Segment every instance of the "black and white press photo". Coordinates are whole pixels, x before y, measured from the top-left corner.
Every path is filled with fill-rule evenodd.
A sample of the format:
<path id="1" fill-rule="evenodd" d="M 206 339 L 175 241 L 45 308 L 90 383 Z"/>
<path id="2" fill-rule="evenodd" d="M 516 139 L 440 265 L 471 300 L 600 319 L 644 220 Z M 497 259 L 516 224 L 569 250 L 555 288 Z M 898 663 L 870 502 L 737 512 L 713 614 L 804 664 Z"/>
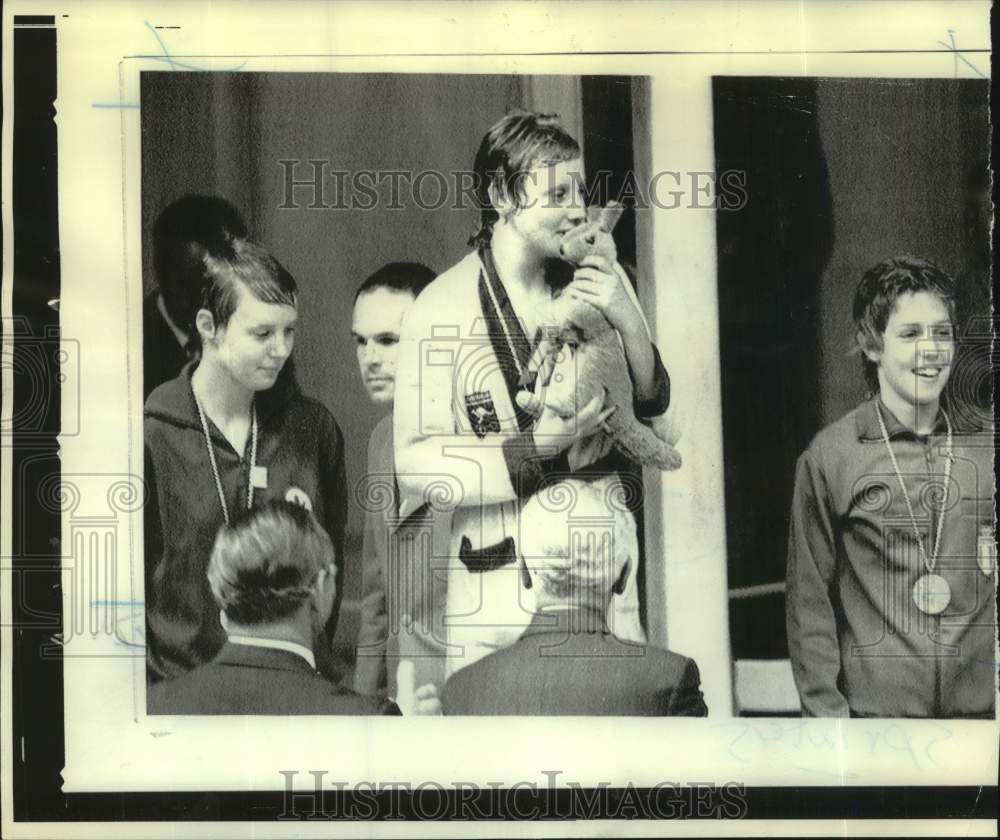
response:
<path id="1" fill-rule="evenodd" d="M 49 837 L 124 821 L 148 836 L 335 834 L 362 820 L 365 834 L 460 833 L 559 834 L 570 819 L 578 833 L 698 833 L 971 835 L 995 832 L 998 734 L 995 339 L 989 5 L 984 2 L 514 2 L 67 3 L 52 8 L 24 0 L 4 5 L 4 239 L 0 581 L 4 832 Z"/>
<path id="2" fill-rule="evenodd" d="M 825 717 L 994 717 L 992 401 L 989 361 L 987 91 L 985 81 L 714 77 L 712 87 L 714 171 L 652 171 L 648 77 L 146 72 L 141 75 L 144 340 L 146 658 L 150 713 L 565 715 L 803 715 Z M 718 255 L 719 353 L 728 608 L 713 615 L 722 644 L 700 671 L 695 650 L 672 649 L 663 585 L 663 524 L 643 516 L 647 491 L 661 480 L 697 483 L 667 365 L 671 336 L 655 341 L 645 307 L 659 287 L 698 281 L 654 269 L 662 249 L 646 222 L 653 211 L 714 213 Z M 272 535 L 256 518 L 278 501 L 301 505 L 331 542 L 308 562 L 290 548 L 300 536 L 275 508 Z M 222 548 L 246 526 L 256 546 Z M 729 670 L 733 683 L 709 686 L 707 704 L 701 683 Z M 280 687 L 306 677 L 306 696 Z"/>

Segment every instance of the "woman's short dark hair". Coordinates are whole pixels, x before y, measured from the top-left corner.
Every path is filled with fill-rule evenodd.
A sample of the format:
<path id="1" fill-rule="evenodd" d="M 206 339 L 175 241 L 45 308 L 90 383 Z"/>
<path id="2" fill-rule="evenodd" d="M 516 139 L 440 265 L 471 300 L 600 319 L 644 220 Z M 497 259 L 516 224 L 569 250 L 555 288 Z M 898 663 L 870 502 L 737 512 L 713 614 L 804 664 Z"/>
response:
<path id="1" fill-rule="evenodd" d="M 581 156 L 580 146 L 559 123 L 558 115 L 516 111 L 502 118 L 487 131 L 482 140 L 474 162 L 474 192 L 481 216 L 479 229 L 468 242 L 473 247 L 489 243 L 493 227 L 499 216 L 491 201 L 489 189 L 492 185 L 499 194 L 517 203 L 524 198 L 523 183 L 530 170 L 540 165 L 548 165 L 567 161 Z"/>
<path id="2" fill-rule="evenodd" d="M 906 293 L 929 292 L 939 297 L 948 309 L 953 324 L 957 323 L 957 287 L 954 279 L 930 260 L 904 255 L 888 259 L 870 268 L 863 276 L 856 290 L 853 305 L 853 316 L 857 349 L 861 351 L 865 380 L 872 391 L 878 391 L 877 365 L 863 352 L 881 349 L 886 326 L 898 299 Z"/>
<path id="3" fill-rule="evenodd" d="M 268 251 L 258 244 L 246 239 L 237 239 L 215 254 L 206 253 L 203 258 L 203 284 L 202 307 L 211 313 L 216 329 L 225 326 L 235 311 L 239 300 L 238 282 L 260 302 L 297 307 L 297 286 L 293 277 Z"/>
<path id="4" fill-rule="evenodd" d="M 327 533 L 305 507 L 283 500 L 272 500 L 220 528 L 213 547 L 207 573 L 210 587 L 218 604 L 229 619 L 246 626 L 273 622 L 293 616 L 306 601 L 321 569 L 334 560 L 334 548 Z"/>

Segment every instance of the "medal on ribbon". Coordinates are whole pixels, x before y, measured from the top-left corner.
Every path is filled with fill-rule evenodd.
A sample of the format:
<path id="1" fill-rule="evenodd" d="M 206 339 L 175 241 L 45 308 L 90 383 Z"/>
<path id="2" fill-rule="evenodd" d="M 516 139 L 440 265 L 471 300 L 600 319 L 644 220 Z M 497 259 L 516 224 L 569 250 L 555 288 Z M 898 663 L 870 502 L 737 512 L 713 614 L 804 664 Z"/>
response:
<path id="1" fill-rule="evenodd" d="M 947 608 L 951 600 L 951 588 L 947 581 L 935 571 L 938 558 L 950 486 L 951 470 L 954 459 L 952 426 L 947 413 L 942 411 L 947 428 L 947 445 L 944 481 L 944 497 L 940 504 L 933 548 L 928 553 L 923 535 L 918 527 L 914 509 L 889 437 L 879 404 L 876 401 L 875 410 L 884 442 L 904 499 L 925 571 L 916 581 L 912 590 L 912 598 L 917 608 L 926 614 L 937 615 Z"/>
<path id="2" fill-rule="evenodd" d="M 933 573 L 927 573 L 918 578 L 912 590 L 912 597 L 918 609 L 927 614 L 936 615 L 944 611 L 950 602 L 951 598 L 950 584 L 941 576 Z"/>

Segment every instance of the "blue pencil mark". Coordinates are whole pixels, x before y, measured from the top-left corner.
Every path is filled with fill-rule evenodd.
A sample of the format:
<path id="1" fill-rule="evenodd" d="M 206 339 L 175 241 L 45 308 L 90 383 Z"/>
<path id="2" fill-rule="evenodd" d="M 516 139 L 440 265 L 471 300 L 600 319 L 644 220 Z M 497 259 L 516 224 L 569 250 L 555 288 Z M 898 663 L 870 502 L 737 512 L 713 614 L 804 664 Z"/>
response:
<path id="1" fill-rule="evenodd" d="M 142 642 L 132 642 L 116 637 L 114 640 L 114 644 L 119 647 L 129 650 L 140 651 L 145 651 L 145 644 Z"/>
<path id="2" fill-rule="evenodd" d="M 950 44 L 940 40 L 936 42 L 954 54 L 954 76 L 957 78 L 959 74 L 959 60 L 973 70 L 976 74 L 985 79 L 989 77 L 984 73 L 960 52 L 955 42 L 955 30 L 947 29 Z"/>
<path id="3" fill-rule="evenodd" d="M 91 600 L 90 605 L 92 607 L 106 606 L 121 607 L 140 607 L 144 606 L 144 600 L 97 600 Z"/>
<path id="4" fill-rule="evenodd" d="M 936 767 L 941 767 L 941 764 L 934 755 L 934 749 L 937 745 L 939 741 L 946 741 L 952 737 L 952 732 L 950 728 L 944 724 L 939 723 L 935 726 L 941 734 L 940 737 L 932 738 L 926 743 L 924 751 L 926 758 Z"/>
<path id="5" fill-rule="evenodd" d="M 138 58 L 166 63 L 170 69 L 204 71 L 210 68 L 180 62 L 173 57 L 156 28 L 144 19 L 144 25 L 154 37 L 163 55 L 139 55 Z M 114 110 L 133 109 L 140 109 L 140 105 L 136 103 L 121 103 L 91 102 L 91 108 Z M 243 68 L 248 62 L 244 61 L 239 64 L 229 68 L 211 68 L 215 70 L 225 72 L 235 72 Z"/>
<path id="6" fill-rule="evenodd" d="M 145 623 L 143 615 L 137 611 L 126 614 L 115 622 L 115 644 L 132 650 L 145 649 Z"/>
<path id="7" fill-rule="evenodd" d="M 914 768 L 921 769 L 920 763 L 914 751 L 912 739 L 906 728 L 894 723 L 890 723 L 867 729 L 864 733 L 871 753 L 880 752 L 900 753 L 909 757 Z"/>
<path id="8" fill-rule="evenodd" d="M 206 68 L 180 62 L 173 58 L 163 40 L 157 30 L 148 21 L 144 21 L 144 25 L 153 35 L 163 52 L 163 56 L 140 56 L 151 60 L 162 61 L 170 65 L 171 69 L 196 70 L 205 70 Z M 224 72 L 231 72 L 239 70 L 246 65 L 246 60 L 233 68 L 212 68 Z"/>
<path id="9" fill-rule="evenodd" d="M 872 723 L 861 728 L 837 730 L 829 726 L 829 722 L 806 720 L 749 720 L 720 724 L 732 733 L 727 746 L 728 755 L 737 761 L 748 762 L 765 760 L 780 761 L 801 771 L 819 775 L 854 780 L 863 777 L 857 771 L 839 767 L 831 769 L 826 755 L 837 754 L 845 755 L 853 751 L 901 758 L 918 770 L 940 766 L 938 748 L 952 737 L 951 729 L 945 724 L 936 722 L 932 732 L 927 732 L 925 727 L 915 729 L 899 722 Z"/>
<path id="10" fill-rule="evenodd" d="M 129 650 L 138 651 L 145 650 L 145 617 L 142 609 L 145 604 L 144 600 L 124 599 L 91 599 L 90 604 L 91 609 L 103 608 L 113 610 L 115 624 L 113 636 L 113 642 L 116 647 L 125 648 Z"/>

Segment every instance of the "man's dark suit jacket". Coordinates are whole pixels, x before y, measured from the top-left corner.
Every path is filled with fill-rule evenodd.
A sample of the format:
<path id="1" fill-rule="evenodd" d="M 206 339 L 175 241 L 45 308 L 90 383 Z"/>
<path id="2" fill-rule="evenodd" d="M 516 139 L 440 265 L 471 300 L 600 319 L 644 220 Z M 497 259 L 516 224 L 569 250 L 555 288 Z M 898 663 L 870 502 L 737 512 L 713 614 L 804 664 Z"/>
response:
<path id="1" fill-rule="evenodd" d="M 538 613 L 518 641 L 459 670 L 448 679 L 441 698 L 445 715 L 546 715 L 707 716 L 707 709 L 699 686 L 700 676 L 695 661 L 660 648 L 621 641 L 608 632 L 600 615 L 583 610 Z"/>
<path id="2" fill-rule="evenodd" d="M 400 715 L 395 703 L 366 697 L 331 683 L 314 670 L 301 656 L 289 651 L 227 643 L 215 659 L 178 678 L 158 683 L 148 690 L 148 714 L 249 715 Z"/>

